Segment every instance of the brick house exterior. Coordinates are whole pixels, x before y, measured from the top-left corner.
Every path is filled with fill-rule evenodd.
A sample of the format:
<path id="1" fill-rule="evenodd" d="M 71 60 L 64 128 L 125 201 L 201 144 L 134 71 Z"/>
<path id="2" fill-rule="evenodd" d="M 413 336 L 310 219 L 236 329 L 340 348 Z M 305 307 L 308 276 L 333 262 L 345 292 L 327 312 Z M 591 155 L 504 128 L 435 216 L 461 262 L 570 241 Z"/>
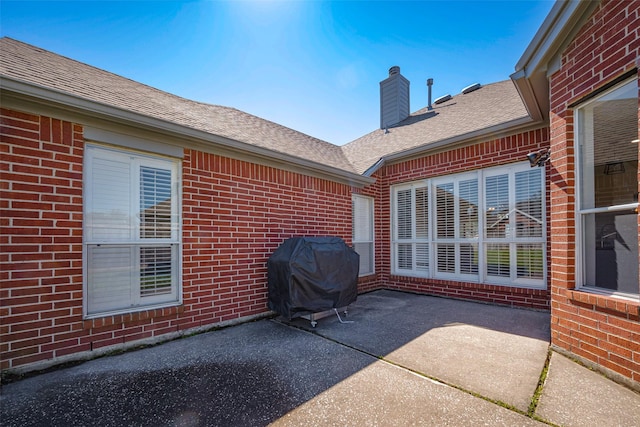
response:
<path id="1" fill-rule="evenodd" d="M 640 4 L 636 2 L 605 1 L 598 2 L 569 2 L 556 5 L 518 64 L 516 73 L 512 77 L 523 93 L 530 110 L 548 112 L 552 155 L 550 180 L 551 214 L 551 315 L 552 347 L 637 388 L 640 377 L 640 308 L 638 282 L 631 279 L 631 290 L 628 298 L 589 287 L 586 271 L 590 246 L 588 228 L 583 232 L 579 221 L 588 222 L 589 211 L 580 214 L 580 203 L 590 208 L 583 199 L 589 198 L 580 187 L 586 185 L 587 166 L 581 167 L 580 146 L 588 136 L 576 119 L 589 104 L 626 84 L 631 90 L 631 115 L 628 122 L 633 130 L 623 146 L 630 158 L 629 199 L 631 206 L 630 220 L 640 227 L 637 205 L 638 178 L 634 179 L 633 167 L 638 163 L 637 123 L 640 118 L 637 105 L 638 71 L 640 52 Z M 599 183 L 597 180 L 610 179 L 605 169 L 596 176 L 596 190 L 610 198 L 627 185 Z M 617 148 L 602 141 L 602 151 L 614 152 Z M 634 274 L 632 261 L 624 266 Z M 594 217 L 603 213 L 592 209 Z M 606 241 L 602 236 L 599 245 L 604 246 Z M 606 133 L 616 133 L 610 127 Z M 633 254 L 633 246 L 626 251 Z M 586 178 L 580 179 L 581 172 Z"/>
<path id="2" fill-rule="evenodd" d="M 266 260 L 285 238 L 298 235 L 338 235 L 350 242 L 351 218 L 343 213 L 351 210 L 351 186 L 271 167 L 187 149 L 182 160 L 183 251 L 182 268 L 182 305 L 88 319 L 83 318 L 82 186 L 84 138 L 82 125 L 47 117 L 3 108 L 3 187 L 2 324 L 2 369 L 48 360 L 65 360 L 64 356 L 156 337 L 266 313 Z"/>
<path id="3" fill-rule="evenodd" d="M 391 207 L 389 201 L 391 200 L 390 189 L 394 185 L 409 181 L 414 181 L 418 178 L 423 179 L 477 170 L 490 166 L 504 165 L 521 162 L 528 153 L 548 147 L 549 143 L 546 126 L 537 129 L 434 154 L 386 166 L 380 172 L 378 178 L 384 191 L 380 200 L 381 208 L 382 232 L 377 239 L 381 244 L 381 252 L 377 261 L 381 275 L 380 280 L 385 288 L 438 295 L 447 297 L 469 299 L 491 303 L 546 310 L 549 309 L 548 282 L 541 289 L 507 286 L 486 283 L 480 284 L 473 281 L 451 280 L 432 278 L 408 277 L 392 273 L 390 262 L 392 257 L 388 249 L 391 245 L 390 241 L 389 228 Z"/>
<path id="4" fill-rule="evenodd" d="M 266 260 L 287 237 L 303 235 L 334 235 L 356 245 L 354 197 L 362 196 L 371 201 L 372 270 L 359 278 L 359 293 L 384 288 L 551 311 L 552 348 L 575 357 L 636 389 L 640 380 L 640 288 L 631 296 L 590 288 L 581 277 L 580 224 L 592 211 L 576 208 L 579 169 L 575 144 L 575 113 L 592 99 L 638 77 L 640 50 L 640 3 L 605 1 L 597 2 L 557 2 L 525 52 L 509 81 L 480 86 L 407 115 L 409 83 L 395 66 L 381 85 L 381 128 L 341 148 L 236 110 L 185 100 L 9 39 L 2 39 L 0 68 L 2 79 L 1 139 L 2 157 L 0 308 L 0 369 L 26 371 L 267 315 Z M 178 172 L 170 202 L 180 208 L 179 221 L 172 222 L 180 237 L 152 242 L 155 247 L 178 247 L 180 256 L 171 258 L 180 269 L 177 298 L 131 309 L 92 308 L 87 296 L 89 252 L 110 245 L 109 241 L 90 241 L 89 188 L 97 182 L 90 153 L 96 151 L 104 161 L 118 157 L 172 163 Z M 550 149 L 551 160 L 531 168 L 526 155 Z M 386 86 L 407 90 L 406 96 L 388 97 Z M 636 192 L 636 228 L 640 237 Z M 109 186 L 95 188 L 107 195 Z"/>
<path id="5" fill-rule="evenodd" d="M 621 300 L 611 296 L 589 294 L 576 289 L 576 279 L 561 272 L 575 270 L 575 246 L 571 247 L 571 222 L 564 224 L 568 215 L 574 216 L 575 207 L 572 197 L 566 197 L 576 191 L 571 185 L 571 173 L 576 167 L 575 152 L 570 151 L 575 142 L 571 131 L 575 128 L 572 105 L 624 75 L 632 75 L 637 83 L 640 52 L 640 4 L 636 2 L 603 1 L 592 13 L 561 54 L 561 67 L 550 76 L 551 121 L 552 149 L 560 154 L 554 161 L 557 173 L 552 176 L 552 198 L 558 201 L 553 205 L 553 214 L 557 221 L 566 228 L 568 236 L 554 235 L 551 240 L 553 257 L 558 256 L 557 274 L 552 277 L 553 296 L 552 323 L 552 341 L 553 345 L 640 383 L 640 302 Z M 638 145 L 635 148 L 637 160 Z"/>

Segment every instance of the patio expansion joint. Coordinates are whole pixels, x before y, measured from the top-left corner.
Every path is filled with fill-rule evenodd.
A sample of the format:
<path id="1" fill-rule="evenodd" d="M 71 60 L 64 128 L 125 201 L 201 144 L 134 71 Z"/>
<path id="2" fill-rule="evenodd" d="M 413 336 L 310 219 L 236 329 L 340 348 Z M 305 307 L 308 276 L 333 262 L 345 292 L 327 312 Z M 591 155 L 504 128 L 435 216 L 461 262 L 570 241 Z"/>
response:
<path id="1" fill-rule="evenodd" d="M 539 379 L 537 386 L 532 397 L 530 405 L 527 412 L 527 415 L 533 418 L 536 417 L 535 413 L 540 399 L 542 395 L 544 390 L 544 386 L 546 381 L 553 351 L 551 347 L 549 346 L 546 359 L 542 370 Z"/>
<path id="2" fill-rule="evenodd" d="M 533 395 L 531 403 L 527 411 L 524 411 L 504 402 L 484 396 L 478 393 L 448 382 L 420 371 L 408 367 L 388 359 L 382 355 L 378 355 L 340 341 L 325 335 L 315 330 L 311 330 L 288 322 L 276 319 L 271 320 L 285 326 L 293 328 L 319 337 L 332 342 L 341 346 L 358 352 L 415 375 L 429 381 L 456 389 L 472 396 L 486 401 L 539 422 L 546 424 L 553 427 L 558 427 L 557 425 L 536 415 L 535 410 L 545 382 L 552 351 L 549 348 L 544 367 L 541 373 L 539 382 Z"/>

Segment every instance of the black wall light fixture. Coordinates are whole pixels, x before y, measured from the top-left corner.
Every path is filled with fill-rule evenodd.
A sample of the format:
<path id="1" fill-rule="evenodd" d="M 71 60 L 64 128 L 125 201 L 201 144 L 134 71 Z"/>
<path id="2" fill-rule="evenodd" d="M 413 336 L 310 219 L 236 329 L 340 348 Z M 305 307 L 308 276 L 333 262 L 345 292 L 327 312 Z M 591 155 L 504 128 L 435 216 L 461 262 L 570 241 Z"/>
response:
<path id="1" fill-rule="evenodd" d="M 546 162 L 550 160 L 550 149 L 541 149 L 541 150 L 527 154 L 527 159 L 529 160 L 531 168 L 536 166 L 542 167 Z"/>

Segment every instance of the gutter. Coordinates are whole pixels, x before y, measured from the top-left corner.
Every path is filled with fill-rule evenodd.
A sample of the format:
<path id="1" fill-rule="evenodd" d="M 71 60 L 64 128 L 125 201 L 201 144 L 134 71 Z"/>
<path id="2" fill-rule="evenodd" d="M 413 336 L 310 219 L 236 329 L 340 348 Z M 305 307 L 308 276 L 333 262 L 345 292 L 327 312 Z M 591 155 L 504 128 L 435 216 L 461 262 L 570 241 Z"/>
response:
<path id="1" fill-rule="evenodd" d="M 9 92 L 17 98 L 24 101 L 32 102 L 74 113 L 112 121 L 117 123 L 162 133 L 183 140 L 187 139 L 196 143 L 219 146 L 231 152 L 248 154 L 258 159 L 262 159 L 282 165 L 292 164 L 332 180 L 347 184 L 361 187 L 374 183 L 375 179 L 352 172 L 272 150 L 229 138 L 188 127 L 165 120 L 155 118 L 108 105 L 103 103 L 88 100 L 81 97 L 35 84 L 29 83 L 5 76 L 0 76 L 0 90 Z"/>
<path id="2" fill-rule="evenodd" d="M 382 157 L 374 164 L 366 170 L 363 174 L 363 176 L 369 177 L 371 176 L 386 163 L 385 157 Z"/>
<path id="3" fill-rule="evenodd" d="M 599 0 L 558 0 L 554 5 L 516 65 L 514 73 L 510 76 L 522 98 L 529 113 L 536 120 L 548 120 L 549 110 L 549 83 L 548 78 L 551 74 L 559 69 L 560 63 L 558 57 L 566 46 L 600 2 Z"/>

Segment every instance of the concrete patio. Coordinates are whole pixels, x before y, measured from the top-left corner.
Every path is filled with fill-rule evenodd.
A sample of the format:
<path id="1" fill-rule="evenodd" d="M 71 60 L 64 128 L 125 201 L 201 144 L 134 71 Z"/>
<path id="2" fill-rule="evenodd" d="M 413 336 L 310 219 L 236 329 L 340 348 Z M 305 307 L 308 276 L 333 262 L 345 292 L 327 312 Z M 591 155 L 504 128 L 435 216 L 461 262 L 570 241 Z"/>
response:
<path id="1" fill-rule="evenodd" d="M 335 315 L 321 319 L 315 329 L 306 320 L 265 319 L 169 342 L 161 345 L 102 358 L 4 385 L 0 397 L 0 416 L 3 426 L 60 425 L 238 426 L 281 425 L 513 425 L 620 426 L 636 425 L 640 415 L 640 395 L 558 354 L 549 352 L 549 313 L 545 313 L 389 291 L 377 291 L 360 296 L 349 309 L 349 323 L 340 323 Z M 547 365 L 549 372 L 543 385 L 539 383 Z"/>

